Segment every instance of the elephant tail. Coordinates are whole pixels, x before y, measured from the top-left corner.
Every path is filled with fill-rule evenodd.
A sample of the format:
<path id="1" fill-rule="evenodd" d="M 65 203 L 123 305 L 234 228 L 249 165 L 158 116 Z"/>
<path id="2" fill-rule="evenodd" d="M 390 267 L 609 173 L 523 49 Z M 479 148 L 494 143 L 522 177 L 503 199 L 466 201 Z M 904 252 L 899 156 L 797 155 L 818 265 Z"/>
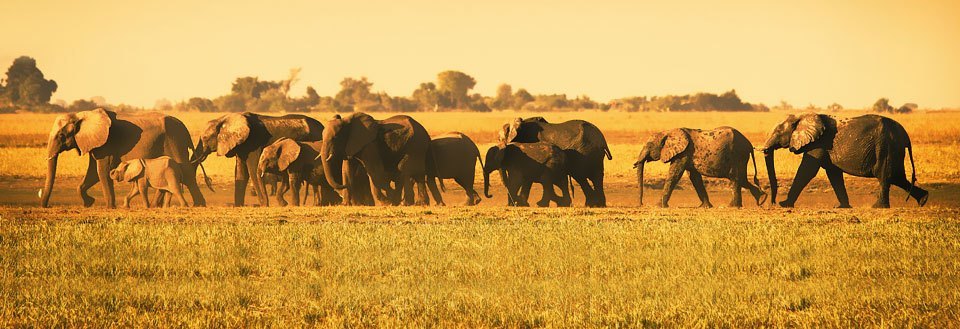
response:
<path id="1" fill-rule="evenodd" d="M 754 177 L 754 181 L 755 185 L 760 186 L 760 183 L 758 177 L 758 172 L 755 159 L 755 154 L 754 150 L 751 149 L 750 153 L 750 157 L 752 161 L 754 168 L 754 173 L 755 171 Z"/>
<path id="2" fill-rule="evenodd" d="M 572 199 L 575 197 L 575 190 L 573 182 L 573 180 L 568 174 L 567 177 L 567 183 L 569 186 L 571 200 Z"/>
<path id="3" fill-rule="evenodd" d="M 906 198 L 905 201 L 909 200 L 912 193 L 915 188 L 917 179 L 916 174 L 915 166 L 912 149 L 912 144 L 909 139 L 909 136 L 907 136 L 907 140 L 906 147 L 907 148 L 910 160 L 912 173 L 911 178 L 911 185 Z"/>

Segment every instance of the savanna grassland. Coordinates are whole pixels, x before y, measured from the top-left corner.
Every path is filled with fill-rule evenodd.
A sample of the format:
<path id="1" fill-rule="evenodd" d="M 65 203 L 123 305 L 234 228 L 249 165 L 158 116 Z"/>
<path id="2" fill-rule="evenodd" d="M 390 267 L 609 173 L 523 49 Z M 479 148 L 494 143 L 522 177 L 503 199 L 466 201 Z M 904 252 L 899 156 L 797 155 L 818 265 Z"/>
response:
<path id="1" fill-rule="evenodd" d="M 234 160 L 211 156 L 204 164 L 216 183 L 217 193 L 205 191 L 212 207 L 200 209 L 144 209 L 138 200 L 130 211 L 80 207 L 75 190 L 87 162 L 73 153 L 62 154 L 52 209 L 37 208 L 36 194 L 44 172 L 44 145 L 53 115 L 17 114 L 0 117 L 0 327 L 30 324 L 41 326 L 317 326 L 624 327 L 895 326 L 950 327 L 960 325 L 960 112 L 921 113 L 892 116 L 906 127 L 913 139 L 919 184 L 933 193 L 925 208 L 903 201 L 904 191 L 892 191 L 893 209 L 866 209 L 875 200 L 876 180 L 846 176 L 854 209 L 832 210 L 836 200 L 822 172 L 793 209 L 758 207 L 745 199 L 746 209 L 726 209 L 730 194 L 724 181 L 710 180 L 709 193 L 717 209 L 701 210 L 687 179 L 671 201 L 672 208 L 637 207 L 636 177 L 632 167 L 641 141 L 651 132 L 679 126 L 706 128 L 727 125 L 738 128 L 757 146 L 785 113 L 549 113 L 539 114 L 554 122 L 577 118 L 589 119 L 604 131 L 615 159 L 606 162 L 609 209 L 508 208 L 499 178 L 493 178 L 493 196 L 476 207 L 421 207 L 229 208 Z M 496 129 L 511 118 L 538 114 L 504 113 L 413 113 L 432 134 L 458 130 L 472 137 L 484 151 L 496 138 Z M 782 151 L 776 156 L 782 196 L 788 187 L 800 158 Z M 646 204 L 659 198 L 667 165 L 648 164 Z M 213 114 L 177 113 L 196 136 Z M 461 190 L 448 181 L 447 204 L 464 201 Z M 767 186 L 763 161 L 757 161 L 761 182 Z M 90 195 L 102 200 L 99 186 Z M 330 114 L 311 114 L 322 121 Z M 577 190 L 574 204 L 583 205 Z"/>

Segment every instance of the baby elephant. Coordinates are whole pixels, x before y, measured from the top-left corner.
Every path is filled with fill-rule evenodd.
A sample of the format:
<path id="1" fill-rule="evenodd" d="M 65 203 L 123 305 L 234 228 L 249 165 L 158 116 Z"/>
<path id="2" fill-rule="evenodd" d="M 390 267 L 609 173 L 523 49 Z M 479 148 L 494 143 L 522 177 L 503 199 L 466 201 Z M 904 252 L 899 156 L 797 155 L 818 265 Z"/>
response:
<path id="1" fill-rule="evenodd" d="M 486 154 L 486 163 L 483 167 L 484 177 L 484 193 L 487 198 L 493 197 L 489 193 L 489 174 L 495 170 L 499 170 L 502 180 L 508 191 L 509 205 L 528 206 L 528 194 L 521 191 L 524 186 L 528 187 L 535 182 L 540 183 L 543 188 L 543 196 L 536 204 L 541 207 L 547 207 L 552 200 L 560 207 L 568 207 L 571 203 L 571 198 L 568 187 L 568 177 L 566 173 L 567 162 L 565 153 L 559 147 L 543 142 L 534 143 L 512 143 L 491 147 Z M 557 197 L 552 186 L 559 186 L 562 195 Z M 529 187 L 523 190 L 529 191 Z"/>
<path id="2" fill-rule="evenodd" d="M 733 198 L 730 203 L 730 207 L 742 207 L 741 187 L 746 187 L 761 206 L 767 195 L 758 187 L 759 181 L 756 176 L 756 163 L 754 158 L 754 185 L 749 182 L 747 176 L 747 164 L 753 156 L 753 147 L 749 140 L 733 127 L 720 127 L 713 130 L 704 130 L 684 128 L 675 129 L 655 134 L 646 141 L 634 165 L 637 171 L 640 204 L 643 205 L 643 171 L 646 162 L 659 160 L 665 163 L 670 163 L 669 178 L 659 206 L 666 208 L 671 195 L 685 170 L 688 174 L 701 202 L 700 207 L 712 208 L 701 176 L 727 178 L 732 182 Z"/>
<path id="3" fill-rule="evenodd" d="M 315 159 L 319 154 L 321 146 L 320 142 L 300 142 L 287 138 L 281 138 L 263 149 L 258 162 L 258 168 L 261 175 L 272 174 L 288 178 L 293 191 L 293 202 L 296 207 L 300 205 L 300 194 L 301 188 L 304 183 L 313 188 L 314 200 L 314 206 L 341 204 L 342 199 L 331 186 L 327 183 L 321 163 Z M 277 193 L 278 200 L 284 200 L 285 189 L 281 188 Z M 309 194 L 309 190 L 304 192 L 305 196 Z"/>
<path id="4" fill-rule="evenodd" d="M 475 143 L 467 136 L 458 132 L 452 132 L 433 137 L 431 141 L 430 147 L 436 167 L 428 171 L 428 185 L 437 205 L 444 205 L 441 194 L 434 179 L 440 179 L 442 188 L 442 179 L 454 179 L 465 191 L 467 198 L 466 205 L 477 205 L 481 200 L 479 194 L 474 188 L 476 162 L 480 159 L 479 150 Z"/>
<path id="5" fill-rule="evenodd" d="M 135 187 L 126 197 L 124 201 L 124 207 L 129 207 L 131 199 L 139 194 L 143 197 L 146 207 L 152 207 L 148 198 L 148 188 L 152 187 L 158 190 L 157 204 L 152 205 L 159 207 L 160 200 L 164 200 L 164 194 L 169 193 L 179 202 L 180 206 L 189 207 L 182 193 L 182 176 L 177 163 L 167 156 L 163 156 L 153 159 L 135 159 L 122 162 L 118 167 L 110 172 L 110 177 L 116 181 L 134 182 Z"/>

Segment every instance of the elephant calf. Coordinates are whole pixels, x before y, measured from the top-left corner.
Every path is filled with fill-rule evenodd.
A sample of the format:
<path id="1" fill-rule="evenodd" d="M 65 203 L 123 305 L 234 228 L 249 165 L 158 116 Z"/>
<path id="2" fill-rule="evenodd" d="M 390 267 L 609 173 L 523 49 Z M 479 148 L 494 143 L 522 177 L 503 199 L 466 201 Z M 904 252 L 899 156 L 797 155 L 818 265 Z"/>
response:
<path id="1" fill-rule="evenodd" d="M 481 200 L 478 192 L 474 188 L 476 162 L 480 160 L 482 168 L 483 164 L 478 147 L 468 136 L 458 132 L 451 132 L 432 138 L 430 146 L 435 166 L 428 171 L 428 185 L 437 205 L 445 205 L 434 179 L 440 179 L 442 188 L 442 179 L 454 179 L 465 191 L 467 198 L 466 205 L 477 205 Z"/>
<path id="2" fill-rule="evenodd" d="M 522 190 L 529 191 L 529 186 L 536 182 L 541 184 L 543 188 L 543 196 L 536 204 L 541 207 L 547 207 L 552 200 L 560 207 L 568 207 L 571 203 L 571 198 L 568 186 L 569 180 L 566 172 L 567 162 L 566 154 L 557 146 L 544 142 L 534 143 L 512 143 L 493 146 L 486 153 L 486 163 L 483 167 L 484 177 L 484 193 L 487 198 L 493 197 L 489 193 L 489 174 L 495 170 L 499 170 L 502 180 L 508 191 L 509 204 L 517 206 L 528 206 L 528 193 L 523 193 Z M 553 189 L 555 185 L 559 187 L 562 195 L 558 198 Z"/>
<path id="3" fill-rule="evenodd" d="M 139 194 L 143 197 L 146 207 L 151 207 L 148 197 L 148 188 L 152 187 L 158 190 L 157 202 L 153 206 L 159 207 L 164 193 L 169 193 L 183 206 L 189 207 L 182 193 L 182 176 L 178 166 L 169 156 L 163 156 L 153 159 L 135 159 L 122 162 L 116 169 L 111 170 L 110 177 L 116 181 L 134 182 L 135 188 L 126 196 L 123 207 L 129 207 L 131 199 Z"/>
<path id="4" fill-rule="evenodd" d="M 289 138 L 281 138 L 264 148 L 258 161 L 258 172 L 262 175 L 274 175 L 278 177 L 287 177 L 293 192 L 293 204 L 299 207 L 301 186 L 306 183 L 313 188 L 314 206 L 340 204 L 342 199 L 326 181 L 323 169 L 319 161 L 315 160 L 319 154 L 321 146 L 320 142 L 299 142 Z M 278 200 L 283 200 L 285 189 L 281 188 L 277 193 Z M 305 195 L 310 193 L 306 190 Z"/>
<path id="5" fill-rule="evenodd" d="M 759 183 L 756 174 L 756 162 L 754 157 L 754 185 L 749 182 L 747 177 L 747 164 L 753 156 L 753 147 L 749 140 L 733 127 L 720 127 L 712 130 L 706 130 L 679 128 L 655 134 L 646 141 L 634 165 L 637 170 L 640 206 L 643 204 L 643 176 L 645 162 L 659 160 L 665 163 L 670 163 L 669 178 L 659 206 L 667 207 L 671 194 L 685 171 L 689 173 L 689 177 L 701 201 L 701 207 L 712 207 L 701 176 L 728 178 L 732 182 L 733 198 L 730 203 L 731 207 L 742 207 L 742 188 L 746 187 L 757 201 L 757 205 L 761 205 L 768 195 L 758 187 Z"/>

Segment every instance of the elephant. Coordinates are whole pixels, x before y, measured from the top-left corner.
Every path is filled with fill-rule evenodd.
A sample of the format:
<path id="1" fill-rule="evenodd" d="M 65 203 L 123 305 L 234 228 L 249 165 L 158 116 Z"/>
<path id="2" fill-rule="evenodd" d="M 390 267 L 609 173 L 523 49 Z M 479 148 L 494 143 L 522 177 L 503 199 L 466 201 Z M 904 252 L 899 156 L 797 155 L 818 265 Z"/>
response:
<path id="1" fill-rule="evenodd" d="M 158 195 L 169 194 L 176 199 L 181 207 L 189 207 L 182 193 L 182 176 L 180 170 L 180 166 L 167 156 L 163 156 L 153 159 L 136 159 L 124 161 L 110 172 L 110 177 L 118 182 L 124 181 L 133 182 L 135 186 L 126 197 L 123 204 L 124 208 L 129 208 L 131 200 L 137 195 L 141 195 L 147 208 L 151 207 L 148 197 L 148 189 L 152 187 L 158 190 Z M 159 196 L 153 206 L 160 207 L 164 198 Z"/>
<path id="2" fill-rule="evenodd" d="M 512 142 L 525 143 L 544 141 L 557 146 L 564 150 L 567 156 L 567 164 L 566 173 L 580 185 L 586 199 L 585 205 L 589 207 L 606 207 L 606 199 L 603 185 L 604 171 L 604 155 L 608 160 L 612 160 L 612 155 L 601 131 L 594 124 L 581 120 L 572 120 L 557 124 L 551 124 L 541 117 L 535 117 L 526 119 L 518 118 L 503 126 L 498 136 L 500 145 Z"/>
<path id="3" fill-rule="evenodd" d="M 543 195 L 537 203 L 538 207 L 548 207 L 551 201 L 555 202 L 559 208 L 570 206 L 572 200 L 568 186 L 569 180 L 566 172 L 567 164 L 567 153 L 555 145 L 544 142 L 536 143 L 513 143 L 491 146 L 485 154 L 486 163 L 483 167 L 484 181 L 484 195 L 488 198 L 493 197 L 489 192 L 489 174 L 496 170 L 500 172 L 501 178 L 508 192 L 508 204 L 518 206 L 529 206 L 528 201 L 530 185 L 535 182 L 540 183 L 543 188 Z M 552 186 L 560 187 L 561 196 L 557 197 Z"/>
<path id="4" fill-rule="evenodd" d="M 459 132 L 450 132 L 432 138 L 430 148 L 436 168 L 428 171 L 428 185 L 437 205 L 444 205 L 441 194 L 435 182 L 435 178 L 439 180 L 442 188 L 442 179 L 454 179 L 465 191 L 467 198 L 466 205 L 477 205 L 481 200 L 478 192 L 474 188 L 476 162 L 480 160 L 482 169 L 483 165 L 478 147 L 469 137 Z"/>
<path id="5" fill-rule="evenodd" d="M 286 115 L 277 117 L 245 112 L 227 114 L 216 119 L 209 121 L 196 146 L 197 151 L 191 161 L 195 163 L 202 163 L 208 155 L 214 152 L 221 156 L 236 157 L 234 189 L 234 206 L 243 206 L 247 184 L 251 179 L 261 206 L 269 206 L 268 196 L 258 170 L 258 161 L 263 148 L 281 138 L 288 138 L 298 141 L 317 141 L 321 139 L 324 128 L 319 121 L 304 115 Z M 287 205 L 284 199 L 278 199 L 279 205 Z"/>
<path id="6" fill-rule="evenodd" d="M 113 181 L 109 176 L 109 172 L 123 161 L 134 159 L 168 156 L 178 165 L 183 176 L 183 182 L 190 192 L 194 206 L 205 206 L 206 202 L 197 182 L 196 175 L 197 164 L 189 162 L 190 152 L 193 148 L 190 134 L 185 125 L 177 118 L 159 113 L 122 114 L 98 108 L 96 109 L 59 115 L 54 122 L 47 143 L 47 170 L 45 183 L 40 195 L 40 206 L 48 207 L 55 179 L 59 154 L 75 148 L 80 155 L 88 155 L 89 160 L 86 173 L 78 189 L 79 194 L 85 207 L 93 205 L 95 199 L 87 194 L 88 190 L 98 182 L 102 183 L 103 194 L 109 208 L 116 208 L 116 199 Z M 210 187 L 209 178 L 206 185 Z"/>
<path id="7" fill-rule="evenodd" d="M 345 190 L 352 195 L 357 186 L 345 183 L 351 179 L 343 173 L 350 173 L 354 164 L 349 161 L 343 164 L 344 160 L 357 159 L 367 172 L 370 182 L 369 188 L 378 205 L 394 205 L 389 196 L 403 188 L 404 193 L 404 202 L 408 204 L 413 202 L 413 187 L 417 185 L 416 205 L 429 205 L 426 184 L 426 165 L 430 142 L 430 138 L 425 128 L 410 116 L 398 115 L 382 120 L 376 120 L 364 112 L 356 112 L 344 117 L 335 114 L 329 121 L 323 133 L 321 154 L 325 177 L 332 187 L 339 190 Z M 335 169 L 335 163 L 344 165 L 339 173 Z"/>
<path id="8" fill-rule="evenodd" d="M 729 205 L 738 208 L 742 207 L 742 188 L 746 187 L 756 200 L 758 206 L 763 204 L 767 195 L 759 186 L 757 175 L 756 162 L 753 152 L 754 148 L 749 140 L 736 129 L 729 127 L 719 127 L 712 130 L 705 130 L 685 128 L 678 128 L 654 134 L 644 144 L 633 167 L 637 170 L 639 193 L 639 203 L 643 206 L 643 175 L 646 162 L 659 160 L 665 163 L 670 163 L 669 178 L 659 206 L 665 207 L 684 172 L 687 172 L 701 202 L 700 207 L 712 208 L 702 176 L 730 179 L 733 195 Z M 754 172 L 754 185 L 748 181 L 747 164 L 753 158 Z"/>
<path id="9" fill-rule="evenodd" d="M 277 192 L 281 190 L 285 191 L 287 187 L 285 184 L 287 180 L 280 176 L 268 173 L 264 174 L 261 171 L 261 176 L 260 180 L 264 185 L 265 192 L 269 196 L 276 196 Z M 256 189 L 251 190 L 251 196 L 257 196 Z"/>
<path id="10" fill-rule="evenodd" d="M 812 112 L 799 115 L 790 115 L 773 130 L 762 148 L 771 182 L 771 204 L 776 203 L 777 183 L 773 156 L 776 149 L 786 148 L 796 154 L 802 154 L 802 159 L 786 199 L 778 204 L 782 207 L 793 207 L 803 189 L 817 174 L 820 168 L 824 169 L 839 202 L 838 208 L 851 208 L 847 194 L 843 177 L 844 173 L 855 176 L 877 178 L 881 188 L 873 208 L 890 208 L 889 196 L 890 184 L 908 191 L 908 198 L 914 198 L 920 207 L 928 202 L 929 192 L 916 185 L 916 173 L 910 138 L 902 125 L 889 118 L 872 114 L 842 119 Z M 908 152 L 912 169 L 912 177 L 909 182 L 906 178 L 904 160 Z"/>
<path id="11" fill-rule="evenodd" d="M 258 170 L 261 175 L 272 174 L 279 177 L 288 176 L 289 184 L 293 190 L 293 202 L 295 206 L 300 206 L 300 193 L 303 183 L 307 183 L 309 187 L 313 187 L 314 197 L 314 206 L 340 205 L 342 199 L 326 181 L 323 170 L 316 158 L 320 151 L 321 142 L 298 142 L 288 138 L 282 138 L 264 148 L 259 159 Z M 279 192 L 277 198 L 284 199 L 283 192 Z"/>

